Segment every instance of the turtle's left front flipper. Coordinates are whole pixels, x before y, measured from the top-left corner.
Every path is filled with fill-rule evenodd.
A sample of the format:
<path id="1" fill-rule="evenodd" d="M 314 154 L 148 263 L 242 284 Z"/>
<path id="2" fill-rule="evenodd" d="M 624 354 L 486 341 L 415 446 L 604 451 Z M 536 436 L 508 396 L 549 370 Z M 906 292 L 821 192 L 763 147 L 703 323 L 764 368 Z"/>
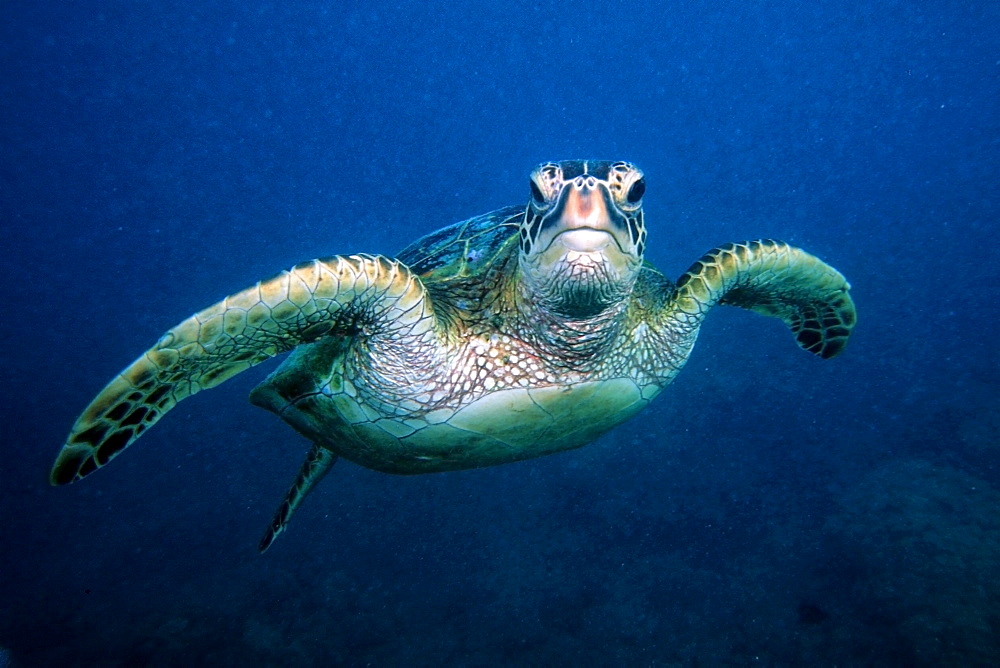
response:
<path id="1" fill-rule="evenodd" d="M 849 295 L 850 285 L 838 271 L 810 254 L 780 241 L 761 240 L 722 246 L 709 252 L 696 262 L 679 280 L 674 300 L 674 317 L 692 328 L 698 327 L 708 310 L 716 304 L 737 306 L 768 316 L 780 318 L 792 330 L 800 347 L 823 358 L 830 358 L 842 351 L 856 322 L 855 306 Z"/>

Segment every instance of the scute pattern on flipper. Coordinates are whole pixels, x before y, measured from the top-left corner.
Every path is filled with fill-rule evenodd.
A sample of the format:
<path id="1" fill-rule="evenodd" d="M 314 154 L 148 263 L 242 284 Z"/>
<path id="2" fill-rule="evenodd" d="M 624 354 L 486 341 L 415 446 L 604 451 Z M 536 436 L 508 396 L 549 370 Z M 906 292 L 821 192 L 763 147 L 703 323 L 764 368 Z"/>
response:
<path id="1" fill-rule="evenodd" d="M 153 348 L 142 355 L 108 384 L 78 418 L 65 445 L 58 456 L 50 476 L 52 484 L 61 485 L 86 476 L 108 463 L 179 402 L 203 389 L 208 389 L 267 359 L 336 330 L 348 332 L 360 322 L 385 321 L 384 335 L 398 338 L 431 336 L 434 328 L 433 313 L 420 282 L 403 264 L 378 256 L 356 255 L 334 257 L 300 264 L 197 313 L 164 334 Z"/>
<path id="2" fill-rule="evenodd" d="M 828 302 L 821 303 L 817 306 L 806 306 L 800 312 L 790 317 L 789 325 L 795 335 L 800 347 L 825 359 L 832 358 L 841 352 L 847 343 L 856 320 L 855 310 L 849 296 L 845 292 L 838 295 L 833 295 Z"/>
<path id="3" fill-rule="evenodd" d="M 708 310 L 716 304 L 737 306 L 783 320 L 793 332 L 800 347 L 825 359 L 833 357 L 843 350 L 856 323 L 856 312 L 849 294 L 850 285 L 838 271 L 810 254 L 780 241 L 765 239 L 741 243 L 729 243 L 706 253 L 678 280 L 676 301 L 679 311 L 690 318 L 691 326 L 697 326 Z"/>
<path id="4" fill-rule="evenodd" d="M 54 484 L 66 484 L 91 473 L 108 462 L 137 438 L 176 403 L 172 385 L 158 384 L 154 374 L 148 372 L 152 363 L 146 353 L 105 388 L 79 419 L 52 471 L 51 480 Z M 143 380 L 135 382 L 125 375 L 134 369 L 133 376 L 144 376 Z"/>

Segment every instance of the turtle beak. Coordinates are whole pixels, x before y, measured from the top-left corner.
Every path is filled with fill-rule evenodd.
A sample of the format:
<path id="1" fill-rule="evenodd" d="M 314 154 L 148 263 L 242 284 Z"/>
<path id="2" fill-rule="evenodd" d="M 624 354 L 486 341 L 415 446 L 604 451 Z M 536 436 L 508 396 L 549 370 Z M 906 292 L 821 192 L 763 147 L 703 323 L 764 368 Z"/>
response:
<path id="1" fill-rule="evenodd" d="M 603 252 L 613 241 L 618 252 L 625 252 L 629 245 L 627 223 L 613 205 L 609 191 L 595 179 L 580 177 L 566 184 L 555 207 L 546 217 L 539 234 L 538 247 L 547 250 L 554 250 L 553 245 L 562 246 L 564 251 L 568 250 L 588 253 Z"/>
<path id="2" fill-rule="evenodd" d="M 578 185 L 574 183 L 568 190 L 564 203 L 562 215 L 562 223 L 569 228 L 580 228 L 589 227 L 597 229 L 608 226 L 610 221 L 607 204 L 602 196 L 596 192 L 594 187 L 583 184 Z"/>
<path id="3" fill-rule="evenodd" d="M 568 188 L 561 216 L 556 228 L 557 234 L 553 241 L 557 240 L 568 249 L 583 252 L 595 252 L 603 250 L 613 239 L 611 232 L 612 226 L 607 204 L 604 197 L 594 189 L 585 186 L 580 188 L 574 187 Z"/>

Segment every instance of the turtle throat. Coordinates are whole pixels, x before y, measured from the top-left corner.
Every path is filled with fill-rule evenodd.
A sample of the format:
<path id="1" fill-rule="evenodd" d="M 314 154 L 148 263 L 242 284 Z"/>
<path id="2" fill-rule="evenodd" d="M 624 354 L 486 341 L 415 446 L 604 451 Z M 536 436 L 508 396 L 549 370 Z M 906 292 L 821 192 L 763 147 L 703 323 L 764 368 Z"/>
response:
<path id="1" fill-rule="evenodd" d="M 539 268 L 527 267 L 524 273 L 524 284 L 528 299 L 539 309 L 570 319 L 584 319 L 597 316 L 612 307 L 626 300 L 631 292 L 635 279 L 635 271 L 624 271 L 603 252 L 576 250 L 566 248 L 561 258 L 545 267 L 544 272 Z"/>
<path id="2" fill-rule="evenodd" d="M 628 305 L 628 299 L 611 300 L 604 308 L 595 309 L 592 296 L 579 295 L 580 301 L 575 303 L 566 300 L 548 299 L 529 289 L 523 282 L 519 291 L 517 308 L 521 325 L 519 335 L 533 343 L 538 350 L 545 351 L 548 360 L 562 360 L 571 366 L 585 368 L 589 367 L 589 363 L 603 358 L 608 346 L 616 339 Z"/>
<path id="3" fill-rule="evenodd" d="M 538 348 L 547 351 L 550 359 L 577 360 L 571 364 L 600 358 L 606 347 L 618 335 L 618 325 L 624 317 L 639 269 L 639 261 L 620 252 L 613 240 L 601 249 L 574 249 L 562 241 L 577 245 L 575 235 L 586 232 L 599 239 L 610 235 L 596 231 L 575 230 L 570 234 L 564 234 L 546 251 L 530 257 L 522 256 L 517 294 L 517 309 L 524 324 Z"/>

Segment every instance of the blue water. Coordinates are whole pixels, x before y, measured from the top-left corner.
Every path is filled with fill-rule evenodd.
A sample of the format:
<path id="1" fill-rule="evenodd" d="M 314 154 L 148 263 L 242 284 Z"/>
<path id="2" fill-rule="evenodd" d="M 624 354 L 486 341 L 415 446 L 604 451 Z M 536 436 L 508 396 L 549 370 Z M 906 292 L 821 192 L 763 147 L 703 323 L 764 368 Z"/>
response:
<path id="1" fill-rule="evenodd" d="M 2 443 L 0 450 L 0 646 L 9 648 L 11 665 L 985 665 L 1000 660 L 1000 381 L 998 377 L 1000 159 L 1000 5 L 994 2 L 467 2 L 9 2 L 0 3 L 0 268 L 5 304 L 0 332 Z M 308 449 L 302 437 L 244 399 L 275 363 L 265 364 L 182 404 L 110 467 L 68 488 L 49 487 L 47 472 L 75 417 L 109 378 L 183 317 L 282 268 L 313 257 L 359 251 L 393 254 L 421 233 L 492 209 L 528 201 L 527 173 L 539 161 L 579 157 L 631 160 L 647 172 L 648 260 L 677 277 L 705 250 L 728 241 L 771 236 L 802 246 L 835 265 L 851 280 L 861 322 L 845 354 L 827 363 L 801 352 L 780 324 L 733 308 L 713 311 L 685 372 L 648 410 L 584 449 L 497 468 L 402 479 L 338 463 L 266 556 L 254 546 Z"/>

